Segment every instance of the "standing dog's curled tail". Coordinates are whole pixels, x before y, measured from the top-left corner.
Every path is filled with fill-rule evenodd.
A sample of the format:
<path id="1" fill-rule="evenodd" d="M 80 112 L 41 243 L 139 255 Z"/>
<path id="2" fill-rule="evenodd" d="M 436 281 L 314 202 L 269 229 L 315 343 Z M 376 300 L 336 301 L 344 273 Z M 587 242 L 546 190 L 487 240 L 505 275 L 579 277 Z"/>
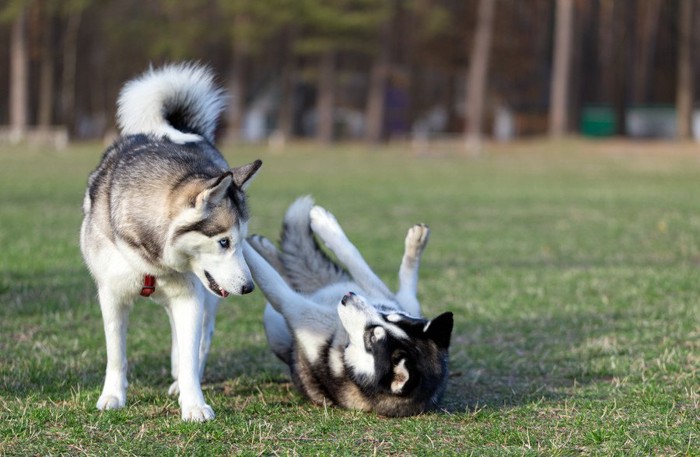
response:
<path id="1" fill-rule="evenodd" d="M 166 138 L 176 143 L 185 143 L 204 140 L 214 143 L 216 126 L 220 116 L 226 106 L 226 97 L 224 91 L 215 85 L 213 74 L 207 66 L 190 63 L 168 65 L 157 69 L 152 68 L 139 77 L 132 80 L 123 87 L 118 100 L 117 119 L 122 135 L 146 134 Z"/>

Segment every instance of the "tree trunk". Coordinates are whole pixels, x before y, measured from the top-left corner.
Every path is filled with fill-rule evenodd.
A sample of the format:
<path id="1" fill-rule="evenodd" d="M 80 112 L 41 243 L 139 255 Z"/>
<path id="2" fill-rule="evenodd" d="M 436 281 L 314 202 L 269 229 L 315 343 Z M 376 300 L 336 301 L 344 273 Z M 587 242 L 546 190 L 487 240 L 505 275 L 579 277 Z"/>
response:
<path id="1" fill-rule="evenodd" d="M 26 16 L 23 9 L 13 23 L 11 32 L 10 65 L 10 127 L 11 141 L 18 142 L 22 140 L 26 134 L 28 123 L 28 56 L 26 26 Z"/>
<path id="2" fill-rule="evenodd" d="M 616 27 L 613 4 L 609 2 L 599 2 L 598 31 L 597 62 L 598 71 L 596 81 L 595 99 L 599 102 L 603 102 L 610 103 L 613 97 L 614 77 L 614 63 L 616 43 Z"/>
<path id="3" fill-rule="evenodd" d="M 379 34 L 380 46 L 379 54 L 374 59 L 370 72 L 369 87 L 365 115 L 366 120 L 365 139 L 367 142 L 375 144 L 380 143 L 384 138 L 385 96 L 386 86 L 390 68 L 390 61 L 389 50 L 391 33 L 389 23 L 391 19 L 387 19 L 387 23 L 382 26 Z"/>
<path id="4" fill-rule="evenodd" d="M 370 74 L 368 96 L 365 114 L 366 122 L 365 139 L 370 143 L 376 144 L 381 142 L 384 137 L 385 91 L 389 67 L 388 61 L 380 56 L 373 62 Z"/>
<path id="5" fill-rule="evenodd" d="M 282 80 L 281 97 L 279 109 L 278 130 L 282 137 L 285 141 L 289 139 L 293 136 L 294 102 L 294 89 L 295 71 L 293 62 L 289 61 L 284 64 L 282 71 Z"/>
<path id="6" fill-rule="evenodd" d="M 75 102 L 76 88 L 77 55 L 78 39 L 78 34 L 82 17 L 81 13 L 77 12 L 68 16 L 64 38 L 63 67 L 61 95 L 62 104 L 61 102 L 62 121 L 68 128 L 70 132 L 74 132 L 76 104 Z"/>
<path id="7" fill-rule="evenodd" d="M 629 0 L 619 0 L 613 3 L 612 12 L 613 27 L 615 31 L 614 41 L 611 45 L 614 49 L 612 53 L 613 59 L 610 64 L 612 68 L 612 98 L 616 124 L 617 135 L 622 136 L 627 135 L 627 109 L 629 98 L 630 67 L 633 54 L 634 19 L 633 2 Z"/>
<path id="8" fill-rule="evenodd" d="M 691 47 L 692 33 L 693 0 L 681 0 L 679 11 L 679 36 L 678 73 L 676 97 L 677 113 L 677 135 L 679 139 L 689 139 L 692 135 L 693 93 L 692 62 L 692 51 Z"/>
<path id="9" fill-rule="evenodd" d="M 230 97 L 230 101 L 227 114 L 227 126 L 226 141 L 233 142 L 240 140 L 242 133 L 245 110 L 246 105 L 245 101 L 247 89 L 245 76 L 248 51 L 247 45 L 240 40 L 234 39 L 233 48 L 232 63 L 228 88 Z M 247 20 L 244 15 L 235 15 L 234 22 L 234 27 L 244 27 Z"/>
<path id="10" fill-rule="evenodd" d="M 284 43 L 284 61 L 282 65 L 282 85 L 278 119 L 278 130 L 285 142 L 294 136 L 294 122 L 295 92 L 294 94 L 296 75 L 296 59 L 292 51 L 292 44 L 296 36 L 296 30 L 290 27 L 284 35 L 286 43 Z"/>
<path id="11" fill-rule="evenodd" d="M 476 32 L 471 50 L 471 60 L 467 77 L 465 110 L 466 108 L 466 115 L 465 137 L 467 149 L 472 152 L 479 152 L 481 148 L 483 125 L 484 104 L 487 87 L 487 78 L 492 37 L 495 0 L 479 0 L 478 6 Z"/>
<path id="12" fill-rule="evenodd" d="M 656 48 L 656 43 L 659 25 L 660 12 L 662 4 L 662 0 L 644 0 L 646 1 L 637 3 L 638 10 L 636 15 L 640 18 L 638 22 L 637 37 L 636 41 L 639 43 L 634 64 L 634 81 L 632 103 L 639 104 L 648 103 L 650 97 L 651 79 L 654 69 L 653 65 Z"/>
<path id="13" fill-rule="evenodd" d="M 330 144 L 333 140 L 333 131 L 334 125 L 333 114 L 335 102 L 335 55 L 333 51 L 327 51 L 321 55 L 320 61 L 317 102 L 317 123 L 316 140 L 322 144 Z"/>
<path id="14" fill-rule="evenodd" d="M 227 131 L 226 136 L 227 141 L 234 142 L 240 140 L 242 134 L 243 120 L 245 109 L 245 97 L 246 95 L 244 70 L 245 58 L 237 52 L 234 52 L 228 89 L 230 97 L 227 116 Z"/>
<path id="15" fill-rule="evenodd" d="M 556 0 L 556 11 L 554 45 L 554 49 L 550 93 L 549 132 L 551 137 L 560 137 L 566 134 L 569 128 L 568 122 L 569 112 L 570 79 L 571 73 L 573 33 L 573 19 L 574 7 L 573 0 Z"/>
<path id="16" fill-rule="evenodd" d="M 40 128 L 47 128 L 52 125 L 54 104 L 54 96 L 53 75 L 54 73 L 52 53 L 53 23 L 52 17 L 48 12 L 44 12 L 42 32 L 42 41 L 40 61 L 38 116 L 37 123 Z"/>

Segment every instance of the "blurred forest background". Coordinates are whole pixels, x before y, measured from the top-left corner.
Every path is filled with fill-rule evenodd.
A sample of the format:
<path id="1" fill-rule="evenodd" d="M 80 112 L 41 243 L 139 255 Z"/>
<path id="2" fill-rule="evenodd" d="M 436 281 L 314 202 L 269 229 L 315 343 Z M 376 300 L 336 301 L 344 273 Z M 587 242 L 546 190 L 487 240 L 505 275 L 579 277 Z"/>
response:
<path id="1" fill-rule="evenodd" d="M 694 27 L 700 11 L 694 0 L 106 0 L 0 0 L 0 142 L 42 138 L 57 142 L 108 137 L 114 133 L 115 100 L 123 83 L 151 66 L 186 59 L 211 65 L 232 97 L 221 133 L 226 139 L 251 141 L 313 138 L 323 143 L 347 139 L 379 142 L 394 139 L 465 138 L 465 144 L 478 148 L 483 138 L 507 140 L 530 135 L 568 135 L 648 137 L 691 139 L 700 135 L 700 118 L 695 122 L 693 88 L 699 77 L 693 53 L 700 36 Z"/>

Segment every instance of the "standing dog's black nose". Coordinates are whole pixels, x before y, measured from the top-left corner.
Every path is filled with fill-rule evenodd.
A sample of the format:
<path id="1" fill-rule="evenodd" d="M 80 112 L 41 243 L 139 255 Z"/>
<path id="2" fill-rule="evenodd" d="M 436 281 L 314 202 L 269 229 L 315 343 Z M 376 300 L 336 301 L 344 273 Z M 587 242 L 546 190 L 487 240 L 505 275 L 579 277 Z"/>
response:
<path id="1" fill-rule="evenodd" d="M 247 294 L 251 292 L 255 289 L 254 283 L 252 281 L 242 286 L 241 291 L 241 293 L 242 295 Z"/>

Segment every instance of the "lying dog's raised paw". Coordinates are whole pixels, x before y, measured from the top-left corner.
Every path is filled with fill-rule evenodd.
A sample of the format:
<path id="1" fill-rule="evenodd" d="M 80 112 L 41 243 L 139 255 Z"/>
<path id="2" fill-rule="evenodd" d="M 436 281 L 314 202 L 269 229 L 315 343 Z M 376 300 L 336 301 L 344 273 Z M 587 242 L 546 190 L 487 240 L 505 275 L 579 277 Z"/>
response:
<path id="1" fill-rule="evenodd" d="M 405 248 L 406 254 L 412 257 L 419 257 L 422 253 L 429 240 L 430 228 L 425 224 L 416 224 L 409 229 L 405 240 Z"/>
<path id="2" fill-rule="evenodd" d="M 319 206 L 314 206 L 310 211 L 310 224 L 312 231 L 320 236 L 324 241 L 328 242 L 335 239 L 344 239 L 345 235 L 337 220 L 333 214 Z"/>

